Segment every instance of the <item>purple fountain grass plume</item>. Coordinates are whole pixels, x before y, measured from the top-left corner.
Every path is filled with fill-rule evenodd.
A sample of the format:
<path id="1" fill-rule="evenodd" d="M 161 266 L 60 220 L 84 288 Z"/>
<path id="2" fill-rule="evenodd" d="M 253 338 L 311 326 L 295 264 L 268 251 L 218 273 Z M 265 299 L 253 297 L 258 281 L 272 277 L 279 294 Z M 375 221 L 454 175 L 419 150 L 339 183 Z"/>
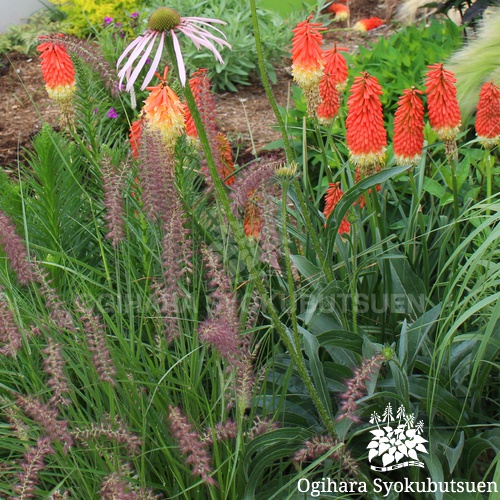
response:
<path id="1" fill-rule="evenodd" d="M 168 152 L 163 143 L 159 134 L 151 130 L 146 127 L 143 132 L 141 143 L 139 150 L 139 168 L 143 202 L 147 216 L 153 220 L 158 218 L 165 221 L 169 207 L 176 195 L 175 191 L 174 174 L 174 158 Z"/>
<path id="2" fill-rule="evenodd" d="M 276 222 L 276 213 L 277 207 L 270 197 L 266 196 L 262 205 L 263 220 L 260 243 L 262 249 L 262 253 L 260 258 L 262 262 L 266 263 L 274 269 L 277 273 L 281 274 L 281 268 L 279 263 L 279 259 L 281 255 L 280 249 L 281 245 L 281 238 L 278 232 Z"/>
<path id="3" fill-rule="evenodd" d="M 328 435 L 323 435 L 321 436 L 315 436 L 310 440 L 304 441 L 304 447 L 296 452 L 293 459 L 294 462 L 300 464 L 306 461 L 314 461 L 335 448 L 341 443 L 339 440 Z M 325 457 L 340 463 L 344 471 L 353 476 L 357 476 L 359 471 L 359 467 L 351 455 L 349 451 L 345 450 L 343 442 L 340 447 L 329 454 Z"/>
<path id="4" fill-rule="evenodd" d="M 69 495 L 68 491 L 64 491 L 64 493 L 62 493 L 58 490 L 57 489 L 49 498 L 49 500 L 67 500 L 69 499 Z"/>
<path id="5" fill-rule="evenodd" d="M 27 396 L 17 395 L 17 403 L 27 416 L 39 424 L 44 430 L 48 438 L 53 442 L 60 442 L 63 448 L 65 455 L 73 444 L 73 438 L 68 432 L 69 423 L 66 420 L 58 419 L 60 412 L 49 404 L 44 404 L 34 396 Z"/>
<path id="6" fill-rule="evenodd" d="M 9 426 L 12 433 L 19 441 L 24 442 L 29 440 L 30 432 L 30 427 L 25 423 L 21 414 L 21 410 L 14 404 L 6 398 L 0 396 L 0 402 L 2 405 L 2 410 L 5 417 L 10 426 Z"/>
<path id="7" fill-rule="evenodd" d="M 222 265 L 219 258 L 208 247 L 202 250 L 205 266 L 207 271 L 208 285 L 214 289 L 210 295 L 210 300 L 215 306 L 212 310 L 209 317 L 199 325 L 198 332 L 200 340 L 210 343 L 229 363 L 233 363 L 240 358 L 241 337 L 239 333 L 239 325 L 237 301 L 232 291 L 231 282 Z"/>
<path id="8" fill-rule="evenodd" d="M 223 64 L 222 58 L 215 45 L 231 48 L 225 39 L 225 35 L 212 24 L 227 24 L 222 20 L 198 17 L 181 17 L 175 10 L 165 7 L 160 7 L 153 12 L 148 21 L 148 29 L 129 44 L 117 61 L 117 69 L 124 62 L 118 74 L 120 78 L 120 85 L 125 77 L 127 81 L 126 88 L 127 92 L 131 90 L 141 71 L 144 67 L 157 41 L 159 42 L 148 72 L 140 89 L 144 90 L 153 77 L 159 66 L 166 37 L 171 37 L 177 62 L 179 77 L 183 87 L 186 81 L 186 72 L 178 38 L 175 30 L 179 31 L 192 40 L 198 49 L 204 47 L 211 51 L 219 62 Z M 205 26 L 215 30 L 222 38 L 213 34 L 205 28 Z M 134 63 L 138 60 L 133 71 Z"/>
<path id="9" fill-rule="evenodd" d="M 107 210 L 105 217 L 108 229 L 108 233 L 105 238 L 111 239 L 113 246 L 115 247 L 125 238 L 124 227 L 123 204 L 123 194 L 126 176 L 130 170 L 130 165 L 126 162 L 122 162 L 117 168 L 112 165 L 110 156 L 106 155 L 101 164 L 102 179 L 104 190 L 104 204 Z"/>
<path id="10" fill-rule="evenodd" d="M 74 54 L 92 67 L 93 70 L 100 74 L 101 78 L 114 97 L 118 95 L 120 88 L 118 82 L 118 77 L 116 71 L 110 67 L 108 63 L 104 58 L 101 52 L 99 45 L 67 35 L 59 34 L 39 35 L 40 42 L 49 42 L 64 46 L 68 52 Z"/>
<path id="11" fill-rule="evenodd" d="M 129 484 L 119 473 L 113 472 L 105 478 L 101 485 L 99 493 L 101 500 L 137 500 L 138 498 L 135 492 L 131 491 Z"/>
<path id="12" fill-rule="evenodd" d="M 116 373 L 116 369 L 111 356 L 109 349 L 106 345 L 106 337 L 105 328 L 102 324 L 99 317 L 95 314 L 92 309 L 83 304 L 81 300 L 77 298 L 76 303 L 77 310 L 81 315 L 80 319 L 82 323 L 89 349 L 92 355 L 92 361 L 99 377 L 103 381 L 109 382 L 112 385 L 117 385 L 114 377 Z"/>
<path id="13" fill-rule="evenodd" d="M 22 346 L 22 338 L 18 326 L 15 321 L 14 316 L 5 295 L 0 288 L 0 343 L 4 344 L 0 349 L 0 354 L 15 358 L 19 350 Z"/>
<path id="14" fill-rule="evenodd" d="M 15 226 L 7 215 L 2 211 L 0 211 L 0 245 L 2 246 L 11 267 L 15 271 L 18 280 L 22 285 L 26 285 L 35 281 L 35 275 L 33 266 L 28 257 L 28 253 L 22 240 L 17 234 Z"/>
<path id="15" fill-rule="evenodd" d="M 178 302 L 184 295 L 184 291 L 180 285 L 184 275 L 189 282 L 187 275 L 192 272 L 192 256 L 190 232 L 185 226 L 185 215 L 179 195 L 175 192 L 167 210 L 163 226 L 162 255 L 163 281 L 155 284 L 154 289 L 166 329 L 166 336 L 169 343 L 180 335 L 178 319 Z"/>
<path id="16" fill-rule="evenodd" d="M 187 457 L 185 462 L 193 467 L 192 473 L 199 476 L 208 484 L 217 486 L 217 482 L 209 475 L 212 473 L 211 462 L 211 458 L 206 446 L 193 426 L 183 414 L 180 408 L 169 405 L 169 413 L 168 418 L 172 434 L 178 445 L 180 452 Z"/>
<path id="17" fill-rule="evenodd" d="M 13 500 L 23 500 L 35 497 L 35 491 L 39 478 L 39 474 L 45 467 L 45 456 L 55 453 L 51 446 L 51 441 L 48 437 L 38 438 L 36 446 L 32 447 L 25 453 L 23 461 L 21 463 L 22 472 L 18 473 L 18 482 L 13 489 L 17 496 L 10 497 Z"/>
<path id="18" fill-rule="evenodd" d="M 354 422 L 360 422 L 360 420 L 355 414 L 358 408 L 357 401 L 366 394 L 366 382 L 378 371 L 385 359 L 384 354 L 380 353 L 368 358 L 363 358 L 361 365 L 354 370 L 354 376 L 345 382 L 346 387 L 346 391 L 340 395 L 341 404 L 339 410 L 340 415 L 337 417 L 337 421 L 346 418 Z"/>
<path id="19" fill-rule="evenodd" d="M 280 426 L 278 422 L 274 422 L 270 419 L 257 416 L 254 420 L 252 428 L 246 433 L 247 439 L 252 440 L 259 436 L 271 431 L 278 429 Z"/>
<path id="20" fill-rule="evenodd" d="M 270 155 L 265 157 L 262 157 L 246 167 L 243 172 L 236 180 L 232 186 L 230 197 L 232 201 L 232 209 L 234 214 L 237 215 L 239 211 L 244 210 L 251 193 L 261 189 L 266 186 L 273 177 L 277 167 L 282 163 L 283 159 L 276 155 Z"/>
<path id="21" fill-rule="evenodd" d="M 231 419 L 229 419 L 225 422 L 216 423 L 213 429 L 206 429 L 201 440 L 209 445 L 213 445 L 214 442 L 225 440 L 235 439 L 238 434 L 238 426 L 236 422 Z"/>
<path id="22" fill-rule="evenodd" d="M 46 356 L 43 362 L 43 370 L 50 376 L 47 385 L 52 389 L 52 396 L 48 403 L 54 406 L 58 404 L 67 405 L 71 403 L 70 399 L 64 397 L 63 395 L 69 393 L 70 389 L 68 378 L 64 372 L 65 361 L 62 355 L 62 349 L 61 344 L 57 343 L 51 338 L 49 338 L 48 345 L 43 351 Z"/>
<path id="23" fill-rule="evenodd" d="M 98 424 L 92 423 L 89 429 L 77 429 L 73 434 L 75 439 L 88 445 L 88 442 L 91 438 L 95 440 L 104 438 L 117 444 L 124 446 L 130 455 L 139 455 L 142 444 L 141 439 L 131 432 L 123 421 L 116 416 L 115 416 L 113 424 L 109 419 L 108 415 Z"/>
<path id="24" fill-rule="evenodd" d="M 35 279 L 40 285 L 40 292 L 45 301 L 45 307 L 49 312 L 49 316 L 58 329 L 63 330 L 67 330 L 76 333 L 71 314 L 64 305 L 58 293 L 51 285 L 48 273 L 41 269 L 40 265 L 35 262 Z"/>

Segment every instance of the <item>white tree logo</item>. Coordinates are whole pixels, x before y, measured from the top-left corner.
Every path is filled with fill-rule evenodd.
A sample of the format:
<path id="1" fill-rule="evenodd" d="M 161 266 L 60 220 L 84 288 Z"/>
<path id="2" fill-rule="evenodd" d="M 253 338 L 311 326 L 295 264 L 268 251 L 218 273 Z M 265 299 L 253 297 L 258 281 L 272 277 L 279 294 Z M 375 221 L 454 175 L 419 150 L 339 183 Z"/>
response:
<path id="1" fill-rule="evenodd" d="M 411 414 L 407 414 L 404 407 L 400 406 L 394 419 L 391 405 L 389 402 L 381 418 L 378 413 L 374 412 L 370 419 L 370 424 L 377 424 L 377 429 L 371 430 L 373 437 L 367 447 L 369 451 L 368 459 L 371 463 L 375 457 L 380 456 L 384 467 L 379 467 L 374 465 L 370 465 L 372 470 L 384 472 L 408 466 L 424 467 L 423 462 L 419 461 L 417 452 L 428 453 L 424 445 L 428 441 L 421 436 L 423 429 L 423 420 L 414 425 L 415 417 Z M 400 462 L 404 458 L 413 460 L 408 460 Z"/>

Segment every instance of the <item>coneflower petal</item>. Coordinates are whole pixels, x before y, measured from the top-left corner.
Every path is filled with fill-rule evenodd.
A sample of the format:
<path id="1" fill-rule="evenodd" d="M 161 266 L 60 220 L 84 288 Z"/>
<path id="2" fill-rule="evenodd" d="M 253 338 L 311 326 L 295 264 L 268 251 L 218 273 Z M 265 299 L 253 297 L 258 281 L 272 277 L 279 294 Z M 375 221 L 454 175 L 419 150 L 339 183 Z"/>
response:
<path id="1" fill-rule="evenodd" d="M 163 48 L 165 33 L 162 33 L 160 39 L 159 46 L 156 53 L 150 68 L 147 74 L 141 87 L 141 90 L 144 90 L 148 84 L 152 79 L 157 69 L 161 59 L 162 51 L 163 53 Z"/>
<path id="2" fill-rule="evenodd" d="M 136 45 L 130 56 L 128 60 L 118 74 L 120 78 L 120 84 L 127 73 L 129 69 L 131 69 L 133 65 L 137 58 L 150 42 L 152 46 L 156 37 L 156 33 L 151 33 L 150 35 L 144 36 L 140 43 Z"/>
<path id="3" fill-rule="evenodd" d="M 179 42 L 175 32 L 171 30 L 172 39 L 173 43 L 174 51 L 176 55 L 179 76 L 181 84 L 184 88 L 186 79 L 186 72 L 183 58 Z"/>
<path id="4" fill-rule="evenodd" d="M 138 44 L 142 42 L 145 35 L 140 35 L 129 44 L 121 55 L 118 59 L 117 64 L 118 67 L 123 60 L 132 50 Z"/>
<path id="5" fill-rule="evenodd" d="M 148 45 L 145 50 L 143 54 L 132 73 L 130 78 L 127 84 L 126 89 L 128 92 L 132 88 L 134 83 L 139 75 L 140 71 L 142 70 L 145 65 L 148 58 L 154 46 L 154 39 L 153 42 Z M 143 84 L 142 91 L 146 86 Z"/>
<path id="6" fill-rule="evenodd" d="M 188 35 L 186 28 L 179 31 L 181 31 L 190 38 L 198 49 L 202 46 L 210 50 L 221 64 L 224 63 L 223 59 L 216 47 L 209 41 L 202 37 L 198 37 L 192 30 Z"/>

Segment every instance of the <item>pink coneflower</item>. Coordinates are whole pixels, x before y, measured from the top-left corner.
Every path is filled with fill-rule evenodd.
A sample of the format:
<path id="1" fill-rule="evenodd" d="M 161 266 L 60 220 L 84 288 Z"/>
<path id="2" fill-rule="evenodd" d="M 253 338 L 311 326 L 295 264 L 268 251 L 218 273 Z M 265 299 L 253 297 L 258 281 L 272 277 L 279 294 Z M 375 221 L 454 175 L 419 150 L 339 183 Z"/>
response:
<path id="1" fill-rule="evenodd" d="M 451 71 L 445 70 L 442 63 L 428 66 L 429 71 L 426 75 L 426 90 L 428 102 L 429 119 L 431 126 L 436 132 L 439 139 L 447 141 L 453 140 L 458 133 L 461 125 L 461 120 L 460 111 L 457 99 L 456 79 Z"/>
<path id="2" fill-rule="evenodd" d="M 385 149 L 387 142 L 383 119 L 382 105 L 379 97 L 382 93 L 382 89 L 376 78 L 365 72 L 360 76 L 356 77 L 351 88 L 351 94 L 348 101 L 348 114 L 346 122 L 347 133 L 346 138 L 351 160 L 363 170 L 363 174 L 370 173 L 372 167 L 380 164 L 384 161 Z"/>
<path id="3" fill-rule="evenodd" d="M 321 49 L 323 39 L 320 31 L 327 29 L 319 23 L 311 23 L 310 19 L 314 16 L 310 15 L 307 20 L 299 23 L 296 28 L 292 30 L 294 34 L 292 42 L 292 74 L 294 79 L 303 91 L 307 104 L 309 117 L 315 116 L 317 107 L 320 101 L 318 85 L 322 75 L 325 61 Z"/>
<path id="4" fill-rule="evenodd" d="M 479 102 L 477 108 L 476 122 L 475 126 L 477 135 L 483 146 L 488 148 L 494 146 L 498 141 L 500 137 L 500 88 L 492 82 L 486 82 L 482 87 L 479 96 Z"/>
<path id="5" fill-rule="evenodd" d="M 398 164 L 405 165 L 411 165 L 417 163 L 421 158 L 424 140 L 423 130 L 424 128 L 424 106 L 419 96 L 422 92 L 414 88 L 404 90 L 404 94 L 399 101 L 394 120 L 394 137 L 393 141 L 394 153 Z"/>
<path id="6" fill-rule="evenodd" d="M 366 32 L 377 28 L 383 25 L 384 21 L 381 19 L 377 17 L 373 17 L 369 18 L 363 19 L 359 21 L 354 25 L 353 30 L 364 32 Z"/>
<path id="7" fill-rule="evenodd" d="M 323 213 L 326 219 L 327 219 L 333 211 L 335 207 L 340 200 L 344 194 L 340 187 L 340 183 L 330 183 L 325 196 L 325 205 Z M 346 217 L 344 217 L 339 227 L 338 234 L 350 233 L 350 224 Z"/>
<path id="8" fill-rule="evenodd" d="M 211 51 L 221 64 L 225 63 L 215 45 L 216 44 L 221 48 L 227 47 L 232 48 L 225 39 L 225 34 L 210 24 L 226 24 L 225 22 L 217 19 L 198 17 L 181 17 L 175 10 L 165 7 L 160 7 L 153 12 L 149 19 L 147 30 L 133 41 L 125 50 L 117 61 L 117 69 L 128 55 L 128 59 L 119 71 L 120 85 L 125 77 L 127 79 L 126 90 L 130 92 L 154 47 L 158 38 L 159 42 L 154 58 L 140 89 L 144 90 L 153 77 L 159 66 L 166 36 L 171 35 L 177 61 L 179 77 L 183 87 L 186 81 L 186 72 L 179 42 L 175 30 L 179 31 L 192 40 L 198 49 L 204 47 Z M 204 26 L 210 27 L 222 35 L 222 38 L 211 33 Z M 134 62 L 139 59 L 133 70 Z"/>

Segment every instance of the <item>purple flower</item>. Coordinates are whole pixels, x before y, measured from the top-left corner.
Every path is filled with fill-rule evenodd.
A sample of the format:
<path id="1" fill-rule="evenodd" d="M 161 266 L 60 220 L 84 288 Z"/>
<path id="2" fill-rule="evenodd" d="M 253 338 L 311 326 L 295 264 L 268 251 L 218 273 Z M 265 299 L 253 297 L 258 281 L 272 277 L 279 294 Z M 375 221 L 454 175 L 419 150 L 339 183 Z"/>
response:
<path id="1" fill-rule="evenodd" d="M 104 20 L 104 24 L 111 24 L 113 22 L 113 18 L 111 17 L 105 17 Z"/>
<path id="2" fill-rule="evenodd" d="M 151 14 L 148 23 L 148 29 L 129 44 L 118 60 L 117 69 L 127 57 L 128 58 L 119 71 L 120 83 L 126 78 L 126 90 L 130 92 L 154 47 L 157 39 L 159 38 L 159 43 L 151 66 L 141 86 L 141 90 L 145 89 L 157 70 L 160 63 L 165 37 L 171 35 L 177 62 L 179 77 L 183 87 L 186 82 L 186 72 L 178 38 L 174 30 L 178 30 L 192 40 L 198 49 L 204 47 L 211 51 L 221 64 L 225 63 L 215 45 L 216 43 L 220 48 L 226 47 L 231 48 L 224 35 L 219 29 L 210 24 L 227 24 L 223 21 L 216 19 L 197 17 L 187 17 L 183 18 L 174 10 L 164 7 L 160 7 Z M 224 38 L 216 36 L 202 26 L 208 26 L 221 34 Z M 138 61 L 133 69 L 134 62 Z"/>
<path id="3" fill-rule="evenodd" d="M 108 111 L 106 115 L 109 118 L 115 119 L 119 117 L 118 113 L 115 111 L 113 107 L 111 107 Z"/>
<path id="4" fill-rule="evenodd" d="M 139 17 L 139 12 L 137 11 L 132 13 L 131 13 L 129 17 L 133 19 L 135 19 Z"/>
<path id="5" fill-rule="evenodd" d="M 114 24 L 116 25 L 114 26 L 118 27 L 122 26 L 122 23 L 120 22 L 118 22 Z"/>
<path id="6" fill-rule="evenodd" d="M 93 114 L 96 115 L 98 112 L 98 108 L 94 108 L 93 110 Z"/>

